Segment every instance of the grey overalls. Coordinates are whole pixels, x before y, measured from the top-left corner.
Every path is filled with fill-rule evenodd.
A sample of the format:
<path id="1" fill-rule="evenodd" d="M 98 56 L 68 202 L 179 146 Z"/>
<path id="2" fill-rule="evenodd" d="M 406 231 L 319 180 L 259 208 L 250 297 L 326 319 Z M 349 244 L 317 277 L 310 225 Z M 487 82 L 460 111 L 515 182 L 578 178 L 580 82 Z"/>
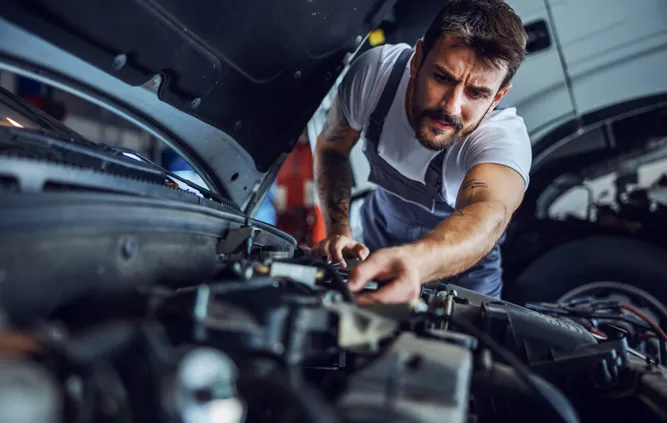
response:
<path id="1" fill-rule="evenodd" d="M 369 181 L 377 185 L 377 189 L 367 197 L 361 209 L 361 220 L 365 245 L 372 251 L 382 248 L 400 245 L 416 241 L 434 229 L 437 225 L 455 210 L 445 202 L 442 192 L 442 174 L 445 151 L 440 152 L 429 164 L 426 174 L 426 184 L 406 178 L 383 159 L 378 153 L 378 146 L 385 119 L 391 105 L 407 64 L 412 54 L 412 49 L 405 49 L 400 55 L 392 71 L 375 109 L 371 115 L 364 135 L 366 142 L 365 154 L 370 164 Z M 504 234 L 491 252 L 472 268 L 465 272 L 440 282 L 458 285 L 497 298 L 501 297 L 502 277 L 500 245 L 505 238 Z"/>

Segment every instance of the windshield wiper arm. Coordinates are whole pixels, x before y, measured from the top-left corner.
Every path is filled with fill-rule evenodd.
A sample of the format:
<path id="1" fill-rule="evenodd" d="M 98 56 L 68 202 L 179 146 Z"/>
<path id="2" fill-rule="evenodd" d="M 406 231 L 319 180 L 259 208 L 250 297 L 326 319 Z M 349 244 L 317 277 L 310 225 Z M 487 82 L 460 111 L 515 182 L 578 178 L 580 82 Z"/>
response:
<path id="1" fill-rule="evenodd" d="M 227 204 L 230 203 L 224 197 L 214 192 L 202 187 L 195 183 L 184 178 L 144 157 L 135 151 L 128 148 L 120 147 L 107 147 L 110 149 L 121 154 L 124 153 L 130 154 L 136 157 L 142 161 L 165 173 L 168 176 L 182 183 L 199 192 L 203 195 L 219 202 Z"/>

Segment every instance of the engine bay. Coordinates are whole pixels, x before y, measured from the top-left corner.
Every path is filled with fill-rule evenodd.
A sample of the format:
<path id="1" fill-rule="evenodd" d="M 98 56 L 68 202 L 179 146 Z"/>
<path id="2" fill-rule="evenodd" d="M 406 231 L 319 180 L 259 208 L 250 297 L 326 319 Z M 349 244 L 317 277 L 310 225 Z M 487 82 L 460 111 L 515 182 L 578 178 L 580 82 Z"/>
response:
<path id="1" fill-rule="evenodd" d="M 656 359 L 629 347 L 638 339 L 665 336 L 661 329 L 626 316 L 627 327 L 610 323 L 624 306 L 580 298 L 564 304 L 529 304 L 537 312 L 454 286 L 424 287 L 421 299 L 410 304 L 357 306 L 346 286 L 347 271 L 297 252 L 293 255 L 256 246 L 259 229 L 245 226 L 230 230 L 223 245 L 218 246 L 218 262 L 210 279 L 169 285 L 152 284 L 83 295 L 45 313 L 20 314 L 20 307 L 8 307 L 0 340 L 1 421 L 24 422 L 401 422 L 602 421 L 664 421 L 667 414 L 664 341 Z M 378 284 L 368 284 L 366 290 L 376 289 Z"/>

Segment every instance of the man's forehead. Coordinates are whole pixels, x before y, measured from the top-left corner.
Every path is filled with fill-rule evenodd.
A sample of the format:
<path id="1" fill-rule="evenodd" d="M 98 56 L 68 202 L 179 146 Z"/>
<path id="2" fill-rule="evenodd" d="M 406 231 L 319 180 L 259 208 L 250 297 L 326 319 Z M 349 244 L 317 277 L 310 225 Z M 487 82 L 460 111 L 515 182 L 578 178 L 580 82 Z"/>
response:
<path id="1" fill-rule="evenodd" d="M 508 70 L 506 65 L 497 66 L 478 57 L 477 53 L 470 47 L 465 45 L 453 36 L 448 36 L 440 38 L 433 48 L 429 55 L 433 64 L 449 73 L 457 78 L 469 73 L 471 73 L 470 84 L 498 90 L 506 75 Z"/>

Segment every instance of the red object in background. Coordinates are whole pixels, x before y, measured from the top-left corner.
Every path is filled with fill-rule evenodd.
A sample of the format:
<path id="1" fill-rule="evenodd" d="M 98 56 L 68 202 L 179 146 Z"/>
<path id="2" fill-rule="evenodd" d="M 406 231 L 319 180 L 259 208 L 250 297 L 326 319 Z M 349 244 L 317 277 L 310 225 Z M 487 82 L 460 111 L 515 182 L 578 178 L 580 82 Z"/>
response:
<path id="1" fill-rule="evenodd" d="M 299 245 L 311 246 L 318 242 L 325 237 L 325 226 L 323 216 L 315 200 L 316 196 L 313 166 L 313 157 L 306 133 L 304 132 L 299 139 L 295 147 L 282 166 L 277 176 L 275 194 L 276 219 L 276 226 L 294 236 Z"/>
<path id="2" fill-rule="evenodd" d="M 63 121 L 67 115 L 67 110 L 65 105 L 61 103 L 49 102 L 48 98 L 44 96 L 40 95 L 25 95 L 23 98 L 29 103 L 60 121 Z"/>

